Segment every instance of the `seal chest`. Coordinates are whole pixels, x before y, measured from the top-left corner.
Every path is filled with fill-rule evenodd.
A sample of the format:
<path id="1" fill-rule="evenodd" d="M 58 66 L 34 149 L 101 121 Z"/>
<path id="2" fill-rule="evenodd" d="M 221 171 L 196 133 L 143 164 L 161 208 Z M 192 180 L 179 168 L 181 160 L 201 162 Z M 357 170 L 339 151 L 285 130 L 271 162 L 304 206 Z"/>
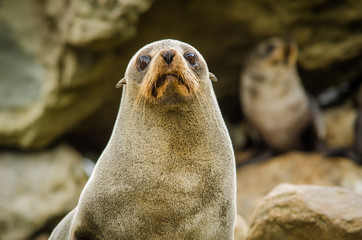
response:
<path id="1" fill-rule="evenodd" d="M 207 64 L 199 52 L 190 45 L 174 40 L 162 40 L 145 46 L 136 53 L 130 61 L 124 77 L 116 86 L 124 86 L 121 104 L 113 132 L 109 142 L 97 163 L 93 173 L 82 193 L 77 206 L 55 229 L 50 239 L 58 239 L 65 234 L 70 239 L 233 239 L 233 233 L 235 213 L 235 163 L 231 142 L 215 97 L 210 79 L 215 79 L 214 75 L 208 71 Z"/>

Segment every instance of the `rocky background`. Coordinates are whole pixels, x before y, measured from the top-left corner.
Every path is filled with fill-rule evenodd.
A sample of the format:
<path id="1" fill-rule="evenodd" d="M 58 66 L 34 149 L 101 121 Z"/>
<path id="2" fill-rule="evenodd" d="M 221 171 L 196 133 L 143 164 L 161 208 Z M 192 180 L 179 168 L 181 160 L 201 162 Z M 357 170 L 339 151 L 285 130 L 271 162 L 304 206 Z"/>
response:
<path id="1" fill-rule="evenodd" d="M 357 113 L 356 97 L 362 94 L 357 92 L 362 80 L 362 1 L 317 1 L 221 0 L 217 1 L 197 0 L 193 1 L 141 0 L 0 0 L 0 235 L 0 239 L 45 239 L 62 216 L 75 206 L 81 190 L 89 175 L 90 158 L 94 163 L 110 137 L 122 92 L 114 87 L 123 74 L 130 57 L 143 45 L 158 39 L 173 38 L 188 42 L 200 51 L 219 80 L 214 86 L 219 103 L 230 132 L 238 159 L 244 157 L 241 149 L 246 143 L 245 126 L 239 102 L 239 76 L 247 56 L 259 42 L 273 36 L 292 37 L 300 44 L 298 68 L 304 87 L 319 100 L 327 127 L 327 144 L 332 147 L 348 146 L 354 141 L 355 133 L 353 127 Z M 311 239 L 362 239 L 362 168 L 346 158 L 327 158 L 317 153 L 290 152 L 259 164 L 250 165 L 238 169 L 238 187 L 239 239 Z M 337 97 L 328 100 L 334 90 L 338 92 Z"/>

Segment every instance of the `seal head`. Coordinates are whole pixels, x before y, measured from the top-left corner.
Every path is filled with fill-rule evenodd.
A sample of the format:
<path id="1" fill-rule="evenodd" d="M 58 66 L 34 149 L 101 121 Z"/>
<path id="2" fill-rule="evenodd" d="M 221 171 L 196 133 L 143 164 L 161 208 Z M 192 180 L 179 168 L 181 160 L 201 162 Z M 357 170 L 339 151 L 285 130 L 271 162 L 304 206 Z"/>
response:
<path id="1" fill-rule="evenodd" d="M 196 96 L 203 97 L 202 87 L 200 85 L 204 79 L 216 80 L 215 76 L 209 72 L 205 61 L 200 53 L 190 45 L 173 40 L 163 40 L 147 45 L 135 54 L 127 68 L 125 77 L 116 85 L 119 87 L 125 84 L 138 86 L 139 89 L 136 100 L 137 105 L 141 101 L 146 101 L 155 104 L 165 104 L 174 105 L 191 99 Z"/>

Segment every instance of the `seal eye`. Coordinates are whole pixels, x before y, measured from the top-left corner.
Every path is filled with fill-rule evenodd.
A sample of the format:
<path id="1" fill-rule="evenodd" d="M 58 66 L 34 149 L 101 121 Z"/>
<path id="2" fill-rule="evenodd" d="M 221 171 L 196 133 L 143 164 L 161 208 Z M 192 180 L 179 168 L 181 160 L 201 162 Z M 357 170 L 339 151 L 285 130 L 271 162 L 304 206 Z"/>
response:
<path id="1" fill-rule="evenodd" d="M 144 55 L 140 57 L 139 60 L 138 66 L 139 70 L 144 70 L 148 65 L 151 60 L 151 57 L 146 55 Z"/>
<path id="2" fill-rule="evenodd" d="M 196 65 L 196 57 L 195 53 L 191 52 L 187 52 L 189 53 L 184 54 L 184 58 L 189 62 L 189 64 L 193 66 L 194 65 Z"/>

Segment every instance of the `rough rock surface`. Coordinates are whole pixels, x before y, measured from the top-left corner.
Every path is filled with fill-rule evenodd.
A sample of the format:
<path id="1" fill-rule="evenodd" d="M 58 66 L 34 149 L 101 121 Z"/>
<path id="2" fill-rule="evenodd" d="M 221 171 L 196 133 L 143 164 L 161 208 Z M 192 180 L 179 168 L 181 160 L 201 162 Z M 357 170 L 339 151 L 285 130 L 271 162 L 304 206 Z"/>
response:
<path id="1" fill-rule="evenodd" d="M 265 195 L 278 185 L 282 183 L 303 184 L 309 184 L 327 186 L 339 186 L 350 190 L 358 194 L 362 194 L 362 167 L 353 163 L 351 160 L 343 158 L 326 158 L 318 154 L 295 152 L 286 154 L 269 159 L 259 164 L 253 164 L 237 169 L 237 208 L 240 215 L 244 216 L 247 222 L 250 223 L 253 212 L 257 205 Z"/>
<path id="2" fill-rule="evenodd" d="M 48 227 L 47 224 L 54 224 L 59 218 L 64 216 L 68 212 L 76 205 L 81 191 L 88 178 L 83 171 L 83 159 L 76 151 L 66 145 L 62 145 L 53 149 L 35 153 L 16 153 L 8 151 L 0 152 L 0 239 L 7 239 L 18 240 L 29 239 L 35 232 Z"/>
<path id="3" fill-rule="evenodd" d="M 177 38 L 191 43 L 205 56 L 210 68 L 219 78 L 220 82 L 216 84 L 216 94 L 224 99 L 225 103 L 237 99 L 238 83 L 241 66 L 249 53 L 260 41 L 273 36 L 293 37 L 300 44 L 300 54 L 299 65 L 302 79 L 308 90 L 318 91 L 328 86 L 361 76 L 361 62 L 362 54 L 357 50 L 362 48 L 362 34 L 355 31 L 362 27 L 362 3 L 354 1 L 335 2 L 331 4 L 328 0 L 312 1 L 294 1 L 282 0 L 277 3 L 264 0 L 259 1 L 235 0 L 217 1 L 197 0 L 186 3 L 182 0 L 174 1 L 158 0 L 140 19 L 139 29 L 136 40 L 142 40 L 142 44 L 148 41 L 168 37 Z M 172 17 L 172 22 L 165 21 L 165 14 Z M 175 27 L 174 23 L 182 23 Z"/>
<path id="4" fill-rule="evenodd" d="M 122 55 L 113 48 L 136 35 L 136 24 L 140 13 L 148 9 L 150 2 L 146 0 L 128 1 L 87 1 L 83 0 L 71 1 L 61 1 L 53 0 L 33 1 L 21 0 L 17 1 L 5 0 L 0 3 L 0 68 L 1 75 L 0 88 L 0 145 L 23 148 L 40 148 L 48 145 L 73 128 L 81 121 L 92 114 L 110 101 L 110 92 L 118 93 L 119 102 L 119 91 L 114 91 L 114 85 L 122 74 L 119 70 Z"/>
<path id="5" fill-rule="evenodd" d="M 266 196 L 258 207 L 249 230 L 247 240 L 269 240 L 273 239 L 296 240 L 307 239 L 330 240 L 353 240 L 362 239 L 362 197 L 344 189 L 335 187 L 326 187 L 307 185 L 298 186 L 289 184 L 280 185 Z"/>

